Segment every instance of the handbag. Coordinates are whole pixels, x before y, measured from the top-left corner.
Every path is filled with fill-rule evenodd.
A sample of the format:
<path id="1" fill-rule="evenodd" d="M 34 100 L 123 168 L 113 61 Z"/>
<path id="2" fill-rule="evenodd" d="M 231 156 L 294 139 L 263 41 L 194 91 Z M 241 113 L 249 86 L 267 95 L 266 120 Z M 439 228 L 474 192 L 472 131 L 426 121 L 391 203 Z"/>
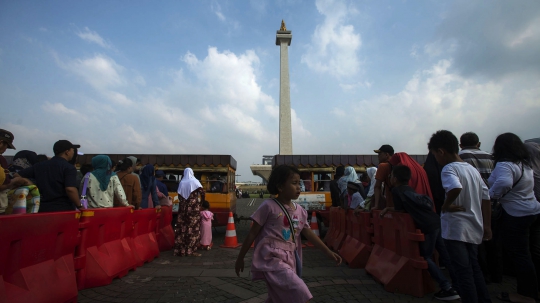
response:
<path id="1" fill-rule="evenodd" d="M 492 215 L 492 220 L 497 220 L 501 218 L 502 217 L 503 209 L 500 200 L 506 195 L 516 186 L 523 176 L 524 172 L 524 168 L 522 163 L 521 171 L 521 175 L 519 179 L 513 184 L 511 189 L 509 190 L 498 199 L 491 199 L 491 206 L 492 210 L 491 217 Z"/>
<path id="2" fill-rule="evenodd" d="M 82 190 L 81 194 L 80 201 L 83 206 L 84 209 L 88 209 L 88 202 L 86 196 L 87 187 L 90 175 L 90 173 L 87 173 L 84 177 L 83 189 Z"/>
<path id="3" fill-rule="evenodd" d="M 296 246 L 297 244 L 295 236 L 294 228 L 293 227 L 293 223 L 290 216 L 288 212 L 284 207 L 277 199 L 273 199 L 280 207 L 286 216 L 288 220 L 292 238 L 295 245 Z M 302 263 L 297 249 L 295 249 L 294 251 L 295 257 L 296 273 L 300 278 L 302 274 Z"/>

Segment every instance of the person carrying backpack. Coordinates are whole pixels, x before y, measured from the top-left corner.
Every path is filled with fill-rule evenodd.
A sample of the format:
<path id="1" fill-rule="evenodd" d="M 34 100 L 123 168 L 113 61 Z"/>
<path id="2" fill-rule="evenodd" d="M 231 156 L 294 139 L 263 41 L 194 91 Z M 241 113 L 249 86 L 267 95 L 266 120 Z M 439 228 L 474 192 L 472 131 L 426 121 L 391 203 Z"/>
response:
<path id="1" fill-rule="evenodd" d="M 441 290 L 434 295 L 435 298 L 441 300 L 454 300 L 460 298 L 457 292 L 433 260 L 433 255 L 435 248 L 439 252 L 440 258 L 450 271 L 450 275 L 454 283 L 456 283 L 455 274 L 451 265 L 451 261 L 441 236 L 441 225 L 440 218 L 433 209 L 433 203 L 430 197 L 421 194 L 417 194 L 408 184 L 411 178 L 411 171 L 409 167 L 402 165 L 398 165 L 393 167 L 390 179 L 392 186 L 393 207 L 387 207 L 381 211 L 380 216 L 382 217 L 389 211 L 405 212 L 409 213 L 415 224 L 424 234 L 425 241 L 419 242 L 420 254 L 426 259 L 428 266 L 428 271 L 432 277 L 439 285 Z"/>

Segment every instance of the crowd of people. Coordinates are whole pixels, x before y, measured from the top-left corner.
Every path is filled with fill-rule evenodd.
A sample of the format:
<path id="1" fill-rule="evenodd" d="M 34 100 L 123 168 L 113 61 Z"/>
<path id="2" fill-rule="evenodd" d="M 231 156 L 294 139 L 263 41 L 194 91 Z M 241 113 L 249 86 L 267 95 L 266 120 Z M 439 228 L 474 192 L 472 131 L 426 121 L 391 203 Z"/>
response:
<path id="1" fill-rule="evenodd" d="M 389 211 L 400 211 L 409 213 L 417 226 L 425 234 L 425 241 L 420 243 L 420 253 L 428 263 L 428 270 L 441 289 L 434 297 L 443 300 L 461 298 L 462 302 L 491 302 L 485 283 L 501 283 L 504 271 L 517 276 L 517 293 L 500 293 L 497 297 L 502 300 L 512 302 L 534 302 L 539 296 L 540 281 L 537 276 L 540 271 L 540 222 L 537 218 L 540 213 L 540 145 L 533 142 L 524 142 L 514 133 L 501 134 L 497 137 L 490 153 L 480 150 L 480 140 L 474 132 L 464 133 L 459 140 L 451 132 L 442 130 L 433 134 L 428 144 L 429 153 L 423 167 L 404 152 L 395 153 L 392 145 L 384 145 L 373 151 L 378 154 L 379 163 L 377 167 L 370 167 L 358 178 L 352 167 L 337 167 L 334 181 L 330 182 L 332 206 L 358 211 L 380 210 L 381 217 Z M 449 271 L 451 283 L 432 259 L 435 249 L 439 254 L 439 260 Z"/>
<path id="2" fill-rule="evenodd" d="M 461 298 L 462 302 L 492 302 L 485 283 L 501 283 L 504 270 L 512 270 L 517 282 L 516 293 L 500 293 L 497 298 L 511 302 L 534 302 L 539 298 L 540 242 L 540 145 L 536 143 L 523 141 L 513 133 L 500 134 L 496 139 L 491 154 L 480 150 L 480 139 L 472 132 L 463 134 L 459 139 L 449 131 L 441 130 L 432 135 L 428 144 L 429 153 L 423 167 L 405 152 L 394 152 L 393 146 L 385 144 L 375 151 L 380 162 L 377 167 L 369 167 L 359 177 L 353 167 L 337 167 L 334 179 L 324 178 L 324 188 L 331 192 L 332 206 L 359 211 L 378 211 L 382 217 L 389 211 L 407 212 L 426 238 L 420 245 L 420 252 L 428 264 L 428 270 L 441 288 L 434 296 L 442 300 Z M 54 155 L 51 159 L 27 150 L 18 152 L 9 166 L 4 157 L 0 158 L 0 214 L 8 214 L 65 211 L 87 208 L 130 207 L 135 209 L 156 208 L 171 205 L 167 188 L 161 181 L 166 177 L 164 171 L 156 171 L 153 165 L 145 165 L 137 172 L 139 161 L 134 157 L 128 157 L 114 164 L 107 155 L 94 156 L 91 165 L 81 165 L 79 176 L 74 164 L 79 145 L 60 139 L 53 146 Z M 312 296 L 298 274 L 301 269 L 301 249 L 296 239 L 303 235 L 339 264 L 342 258 L 327 249 L 309 228 L 306 211 L 292 203 L 305 188 L 299 171 L 289 166 L 278 166 L 272 172 L 267 188 L 274 198 L 265 200 L 251 218 L 254 223 L 236 261 L 236 273 L 244 270 L 243 258 L 253 242 L 257 242 L 252 265 L 253 278 L 267 281 L 270 297 L 279 301 L 293 299 L 308 301 Z M 180 256 L 200 256 L 198 248 L 211 249 L 211 217 L 203 186 L 188 167 L 178 186 L 179 206 L 174 254 Z M 15 150 L 13 133 L 0 128 L 0 155 L 10 148 Z M 449 271 L 449 280 L 432 258 L 435 250 L 439 253 L 440 261 Z"/>
<path id="3" fill-rule="evenodd" d="M 97 155 L 91 159 L 91 164 L 82 164 L 78 172 L 75 166 L 76 159 L 80 145 L 74 144 L 67 140 L 58 140 L 53 147 L 54 156 L 50 158 L 44 155 L 38 155 L 34 152 L 26 150 L 16 153 L 10 166 L 2 155 L 8 149 L 14 149 L 14 135 L 6 130 L 0 129 L 0 200 L 0 215 L 7 215 L 27 213 L 38 213 L 79 210 L 97 208 L 128 207 L 138 210 L 142 209 L 168 207 L 172 206 L 172 200 L 169 196 L 167 187 L 162 181 L 167 175 L 150 164 L 138 168 L 140 162 L 135 156 L 129 156 L 115 164 L 107 155 Z M 178 187 L 179 209 L 177 222 L 173 222 L 176 234 L 174 254 L 181 256 L 201 256 L 196 251 L 200 247 L 208 250 L 211 246 L 211 222 L 213 215 L 209 210 L 209 204 L 204 199 L 204 189 L 198 180 L 194 178 L 192 169 L 186 168 Z"/>

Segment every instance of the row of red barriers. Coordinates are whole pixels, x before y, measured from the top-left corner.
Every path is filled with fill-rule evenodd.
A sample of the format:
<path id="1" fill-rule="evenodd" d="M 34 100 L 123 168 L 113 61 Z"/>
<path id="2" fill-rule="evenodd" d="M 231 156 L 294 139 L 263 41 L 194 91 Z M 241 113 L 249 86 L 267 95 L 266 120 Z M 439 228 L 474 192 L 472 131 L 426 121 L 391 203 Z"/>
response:
<path id="1" fill-rule="evenodd" d="M 324 241 L 329 247 L 339 252 L 345 262 L 352 268 L 364 268 L 377 281 L 383 284 L 387 291 L 401 293 L 421 297 L 435 290 L 433 282 L 427 270 L 427 261 L 420 255 L 418 242 L 424 241 L 424 235 L 418 230 L 409 214 L 405 213 L 389 212 L 384 217 L 380 217 L 380 211 L 376 210 L 369 212 L 360 212 L 356 214 L 351 210 L 347 211 L 340 208 L 331 207 L 330 212 L 330 226 Z"/>
<path id="2" fill-rule="evenodd" d="M 174 233 L 171 226 L 172 208 L 163 205 L 161 209 L 134 210 L 130 208 L 91 209 L 80 212 L 62 212 L 8 216 L 0 216 L 0 303 L 9 302 L 77 302 L 77 290 L 110 284 L 115 277 L 122 277 L 132 270 L 157 257 L 160 251 L 171 249 L 174 243 Z"/>

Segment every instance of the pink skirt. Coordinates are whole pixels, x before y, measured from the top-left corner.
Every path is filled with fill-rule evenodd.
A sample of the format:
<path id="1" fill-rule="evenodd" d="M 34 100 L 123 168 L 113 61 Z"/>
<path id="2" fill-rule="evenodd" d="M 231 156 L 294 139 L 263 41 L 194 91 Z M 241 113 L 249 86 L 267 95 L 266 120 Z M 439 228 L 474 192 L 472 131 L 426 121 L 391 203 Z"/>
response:
<path id="1" fill-rule="evenodd" d="M 282 302 L 301 303 L 308 302 L 313 297 L 304 281 L 299 277 L 296 274 L 292 269 L 284 269 L 281 270 L 265 272 L 261 271 L 252 272 L 253 276 L 253 280 L 263 280 L 266 282 L 268 290 L 268 298 L 265 302 Z"/>

